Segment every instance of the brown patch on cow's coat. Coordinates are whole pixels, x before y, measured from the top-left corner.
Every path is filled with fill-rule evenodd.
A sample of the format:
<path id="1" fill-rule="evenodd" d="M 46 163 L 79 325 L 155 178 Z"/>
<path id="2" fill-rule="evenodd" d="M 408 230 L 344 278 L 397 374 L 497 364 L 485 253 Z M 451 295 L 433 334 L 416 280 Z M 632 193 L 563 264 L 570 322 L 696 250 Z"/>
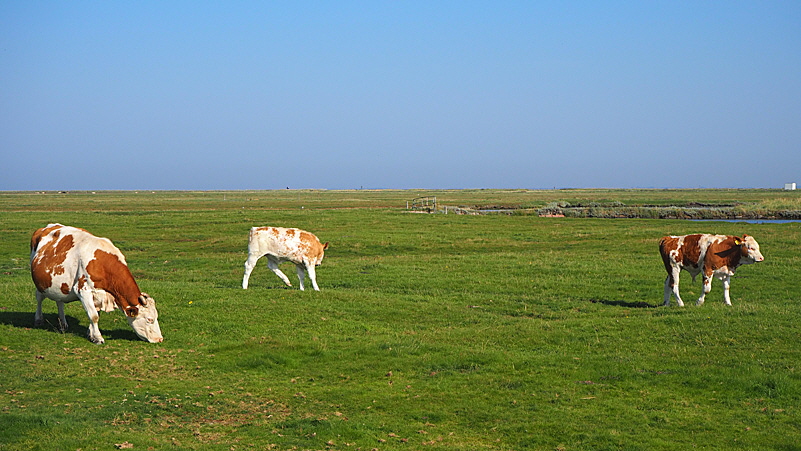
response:
<path id="1" fill-rule="evenodd" d="M 666 236 L 661 239 L 660 244 L 660 253 L 665 267 L 670 273 L 671 263 L 671 252 L 678 250 L 678 245 L 679 237 L 671 236 Z"/>
<path id="2" fill-rule="evenodd" d="M 671 236 L 663 237 L 660 243 L 660 253 L 668 273 L 671 271 L 671 261 L 674 261 L 686 267 L 698 268 L 702 250 L 699 244 L 702 235 L 698 234 L 688 235 L 683 237 Z M 675 256 L 670 254 L 675 252 Z M 683 241 L 679 244 L 682 237 Z"/>
<path id="3" fill-rule="evenodd" d="M 274 227 L 266 226 L 268 227 L 259 227 L 255 230 L 262 232 L 266 232 L 276 236 L 279 234 L 278 230 Z"/>
<path id="4" fill-rule="evenodd" d="M 61 225 L 56 225 L 49 227 L 41 228 L 34 232 L 31 238 L 31 251 L 36 249 L 41 239 L 49 234 L 53 231 L 58 229 L 62 227 Z M 58 238 L 60 232 L 56 232 L 53 237 L 54 241 Z"/>
<path id="5" fill-rule="evenodd" d="M 748 246 L 746 243 L 746 241 L 749 236 L 746 234 L 744 235 L 743 236 L 741 241 L 738 237 L 736 242 L 735 243 L 740 247 L 740 252 L 742 257 L 748 257 Z"/>
<path id="6" fill-rule="evenodd" d="M 70 293 L 70 288 L 68 284 L 66 283 L 62 283 L 60 289 L 62 293 L 66 295 Z"/>
<path id="7" fill-rule="evenodd" d="M 95 288 L 104 290 L 113 296 L 118 306 L 129 316 L 135 316 L 138 312 L 137 307 L 139 303 L 138 299 L 140 291 L 127 266 L 115 255 L 99 249 L 94 252 L 94 258 L 86 266 L 86 270 L 90 277 Z"/>
<path id="8" fill-rule="evenodd" d="M 39 249 L 38 245 L 45 234 L 38 233 L 46 229 L 40 229 L 34 234 L 34 238 L 39 235 L 35 241 L 36 249 L 36 256 L 31 263 L 31 272 L 33 281 L 38 291 L 43 292 L 52 285 L 52 276 L 63 274 L 65 270 L 63 264 L 67 256 L 68 251 L 74 247 L 74 241 L 72 235 L 67 235 L 59 239 L 59 231 L 53 232 L 53 238 Z M 55 227 L 47 230 L 54 231 Z"/>
<path id="9" fill-rule="evenodd" d="M 692 235 L 688 235 L 684 237 L 684 242 L 680 250 L 679 248 L 680 258 L 675 259 L 686 266 L 696 267 L 699 266 L 699 262 L 702 250 L 700 244 L 699 245 L 702 235 L 698 234 L 694 234 Z"/>
<path id="10" fill-rule="evenodd" d="M 738 266 L 743 255 L 742 242 L 739 237 L 728 236 L 723 241 L 710 244 L 705 260 L 704 271 L 705 276 L 710 277 L 715 270 L 726 267 L 732 270 Z"/>
<path id="11" fill-rule="evenodd" d="M 312 261 L 318 259 L 326 248 L 328 243 L 324 247 L 320 242 L 318 238 L 313 234 L 305 231 L 300 231 L 300 246 L 304 254 L 311 258 Z"/>

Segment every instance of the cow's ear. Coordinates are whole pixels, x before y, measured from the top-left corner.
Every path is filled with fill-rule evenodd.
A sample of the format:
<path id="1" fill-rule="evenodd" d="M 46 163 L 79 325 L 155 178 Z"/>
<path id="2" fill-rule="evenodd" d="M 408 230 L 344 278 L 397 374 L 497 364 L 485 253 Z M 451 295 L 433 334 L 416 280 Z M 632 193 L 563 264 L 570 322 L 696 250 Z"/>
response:
<path id="1" fill-rule="evenodd" d="M 150 298 L 148 294 L 146 293 L 140 293 L 140 295 L 138 298 L 139 303 L 144 306 L 147 306 L 148 299 Z"/>
<path id="2" fill-rule="evenodd" d="M 734 244 L 737 246 L 741 245 L 741 241 L 740 238 L 736 237 L 734 239 Z"/>
<path id="3" fill-rule="evenodd" d="M 328 248 L 329 244 L 327 241 L 323 246 L 323 250 L 329 249 Z"/>
<path id="4" fill-rule="evenodd" d="M 129 317 L 133 318 L 137 316 L 138 314 L 138 308 L 135 306 L 128 306 L 126 307 L 125 308 L 125 314 Z"/>

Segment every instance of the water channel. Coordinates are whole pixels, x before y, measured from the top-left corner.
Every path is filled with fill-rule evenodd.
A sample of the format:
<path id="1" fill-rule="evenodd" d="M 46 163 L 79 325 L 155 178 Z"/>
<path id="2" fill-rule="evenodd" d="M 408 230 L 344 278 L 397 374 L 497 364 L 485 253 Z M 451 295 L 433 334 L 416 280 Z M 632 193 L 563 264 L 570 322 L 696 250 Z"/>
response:
<path id="1" fill-rule="evenodd" d="M 703 222 L 709 222 L 713 221 L 720 222 L 740 222 L 752 224 L 775 224 L 792 223 L 796 223 L 801 222 L 801 220 L 795 219 L 692 219 L 692 221 Z"/>

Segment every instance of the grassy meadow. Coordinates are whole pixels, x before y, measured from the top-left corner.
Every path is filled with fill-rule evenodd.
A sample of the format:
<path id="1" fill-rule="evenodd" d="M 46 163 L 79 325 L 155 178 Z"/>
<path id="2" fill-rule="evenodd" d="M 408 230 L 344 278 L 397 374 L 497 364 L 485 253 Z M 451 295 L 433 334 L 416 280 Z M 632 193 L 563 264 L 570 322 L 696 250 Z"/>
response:
<path id="1" fill-rule="evenodd" d="M 799 193 L 774 190 L 470 190 L 284 191 L 0 193 L 0 288 L 0 450 L 399 450 L 544 450 L 801 449 L 801 301 L 797 270 L 801 265 L 801 223 L 759 224 L 648 219 L 543 218 L 524 214 L 455 215 L 407 213 L 405 201 L 434 194 L 441 204 L 479 208 L 540 208 L 551 202 L 618 202 L 628 205 L 742 204 L 749 208 L 799 209 Z M 156 298 L 165 342 L 155 345 L 138 340 L 119 311 L 99 314 L 105 345 L 94 345 L 86 339 L 88 320 L 79 303 L 66 305 L 70 331 L 59 333 L 55 302 L 44 301 L 46 327 L 33 328 L 35 300 L 28 264 L 31 232 L 51 222 L 74 225 L 111 239 L 122 250 L 141 289 Z M 665 274 L 657 248 L 660 236 L 696 232 L 753 235 L 759 242 L 766 262 L 742 267 L 732 279 L 732 307 L 723 306 L 721 281 L 715 280 L 705 305 L 694 306 L 702 284 L 684 272 L 680 288 L 687 307 L 661 307 Z M 298 291 L 293 265 L 281 266 L 295 286 L 289 289 L 260 261 L 246 290 L 240 289 L 249 228 L 260 224 L 305 228 L 331 244 L 317 277 L 322 292 Z"/>

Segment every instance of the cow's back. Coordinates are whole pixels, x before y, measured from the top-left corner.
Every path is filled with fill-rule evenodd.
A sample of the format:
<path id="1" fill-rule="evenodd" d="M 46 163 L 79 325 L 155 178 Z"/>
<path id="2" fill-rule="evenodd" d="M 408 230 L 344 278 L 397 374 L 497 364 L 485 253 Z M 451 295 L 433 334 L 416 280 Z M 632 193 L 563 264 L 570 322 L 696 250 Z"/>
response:
<path id="1" fill-rule="evenodd" d="M 122 264 L 126 264 L 123 255 L 108 239 L 97 237 L 83 229 L 57 224 L 51 224 L 34 232 L 31 241 L 31 274 L 37 290 L 49 296 L 75 298 L 74 294 L 69 292 L 77 279 L 86 272 L 86 265 L 95 258 L 96 251 L 100 250 L 117 257 Z"/>
<path id="2" fill-rule="evenodd" d="M 702 266 L 708 249 L 712 244 L 725 240 L 727 236 L 708 234 L 692 234 L 680 236 L 664 236 L 660 242 L 660 252 L 666 266 L 675 265 L 686 268 L 698 268 Z"/>
<path id="3" fill-rule="evenodd" d="M 299 230 L 290 228 L 270 227 L 254 227 L 251 231 L 249 246 L 249 251 L 259 253 L 263 255 L 271 255 L 278 258 L 287 259 L 296 256 L 299 245 Z"/>

